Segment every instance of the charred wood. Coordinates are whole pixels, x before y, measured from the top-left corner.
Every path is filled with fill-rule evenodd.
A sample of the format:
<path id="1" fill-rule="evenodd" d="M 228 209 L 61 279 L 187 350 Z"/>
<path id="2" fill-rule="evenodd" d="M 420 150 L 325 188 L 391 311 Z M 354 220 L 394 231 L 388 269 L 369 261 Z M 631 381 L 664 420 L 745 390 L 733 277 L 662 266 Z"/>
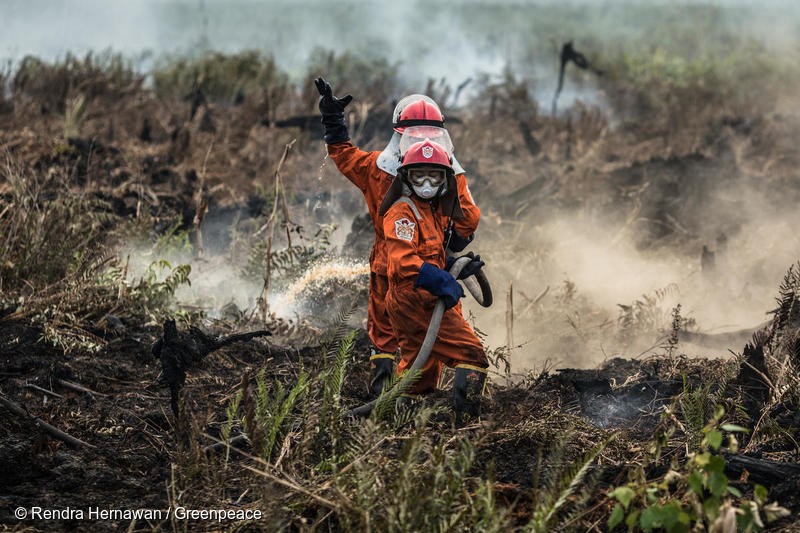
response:
<path id="1" fill-rule="evenodd" d="M 789 478 L 800 475 L 800 464 L 796 463 L 790 463 L 761 459 L 744 455 L 736 454 L 734 455 L 726 455 L 726 465 L 725 470 L 727 475 L 733 478 L 741 478 L 744 474 L 748 480 L 764 485 L 768 487 L 778 484 Z"/>
<path id="2" fill-rule="evenodd" d="M 710 348 L 725 350 L 739 347 L 748 342 L 752 338 L 754 333 L 768 326 L 770 322 L 766 322 L 757 326 L 729 332 L 713 334 L 707 333 L 694 332 L 682 330 L 678 332 L 678 339 L 683 342 L 688 342 Z"/>
<path id="3" fill-rule="evenodd" d="M 164 322 L 162 337 L 155 342 L 152 348 L 152 355 L 160 360 L 162 367 L 162 374 L 161 379 L 169 386 L 171 394 L 171 405 L 174 415 L 178 417 L 178 399 L 180 390 L 184 385 L 187 371 L 201 362 L 207 355 L 216 350 L 234 343 L 248 341 L 254 338 L 271 335 L 270 331 L 262 330 L 219 337 L 208 335 L 197 327 L 191 326 L 187 332 L 178 332 L 175 320 L 169 319 Z"/>
<path id="4" fill-rule="evenodd" d="M 764 347 L 767 340 L 767 334 L 762 330 L 755 333 L 751 342 L 746 345 L 743 351 L 743 355 L 738 374 L 733 384 L 738 390 L 744 408 L 749 418 L 753 421 L 757 421 L 760 417 L 762 412 L 769 401 L 771 387 L 768 379 L 769 373 L 766 363 L 764 352 Z"/>

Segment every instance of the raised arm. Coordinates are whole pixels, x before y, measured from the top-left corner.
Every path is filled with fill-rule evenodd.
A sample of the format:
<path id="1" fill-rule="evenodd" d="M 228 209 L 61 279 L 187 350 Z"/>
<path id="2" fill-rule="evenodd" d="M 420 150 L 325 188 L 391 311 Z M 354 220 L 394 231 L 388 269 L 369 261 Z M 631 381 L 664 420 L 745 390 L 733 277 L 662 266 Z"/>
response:
<path id="1" fill-rule="evenodd" d="M 363 192 L 368 188 L 368 171 L 375 163 L 375 156 L 356 147 L 349 140 L 349 134 L 344 114 L 345 107 L 352 101 L 353 97 L 349 94 L 340 99 L 333 95 L 331 85 L 321 77 L 315 80 L 316 87 L 320 95 L 319 108 L 325 130 L 324 139 L 327 144 L 328 154 L 341 172 Z"/>

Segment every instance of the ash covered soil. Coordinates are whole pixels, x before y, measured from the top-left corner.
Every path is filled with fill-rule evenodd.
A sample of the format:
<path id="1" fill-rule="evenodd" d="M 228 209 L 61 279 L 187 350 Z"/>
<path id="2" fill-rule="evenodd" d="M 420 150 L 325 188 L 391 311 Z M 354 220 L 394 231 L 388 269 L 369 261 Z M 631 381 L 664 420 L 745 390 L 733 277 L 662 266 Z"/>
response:
<path id="1" fill-rule="evenodd" d="M 0 102 L 0 148 L 8 155 L 0 185 L 0 223 L 8 230 L 0 268 L 0 413 L 0 525 L 9 530 L 174 530 L 170 520 L 92 523 L 76 520 L 18 521 L 12 514 L 15 507 L 133 509 L 168 507 L 270 509 L 271 518 L 252 527 L 270 530 L 347 529 L 346 512 L 359 491 L 342 492 L 331 476 L 361 461 L 391 469 L 415 431 L 409 423 L 367 447 L 371 422 L 336 422 L 321 428 L 318 404 L 349 408 L 367 401 L 369 346 L 363 326 L 366 276 L 315 288 L 322 297 L 308 303 L 291 319 L 253 319 L 259 311 L 192 306 L 176 299 L 173 287 L 153 280 L 135 285 L 122 246 L 131 231 L 143 232 L 153 261 L 166 244 L 195 256 L 202 242 L 205 262 L 226 254 L 235 259 L 237 271 L 255 265 L 262 276 L 268 216 L 280 197 L 288 205 L 275 230 L 274 282 L 309 258 L 331 260 L 314 247 L 332 248 L 323 229 L 312 239 L 312 227 L 354 221 L 341 253 L 365 260 L 371 235 L 358 192 L 331 167 L 316 132 L 277 124 L 315 112 L 310 100 L 281 81 L 240 98 L 216 98 L 194 82 L 157 97 L 131 72 L 118 79 L 96 65 L 78 62 L 70 67 L 34 65 L 37 76 L 18 78 L 12 97 Z M 581 514 L 567 529 L 603 528 L 612 507 L 607 490 L 627 483 L 636 466 L 645 464 L 646 479 L 660 479 L 696 445 L 716 405 L 723 405 L 731 422 L 759 430 L 741 438 L 740 454 L 754 463 L 729 462 L 730 483 L 750 498 L 756 478 L 779 503 L 798 513 L 797 386 L 800 270 L 778 291 L 780 305 L 745 357 L 682 357 L 679 339 L 632 359 L 609 358 L 594 368 L 546 368 L 525 373 L 513 354 L 492 353 L 498 370 L 507 356 L 513 371 L 492 374 L 481 423 L 454 430 L 448 412 L 447 385 L 425 403 L 437 409 L 425 428 L 426 438 L 445 449 L 467 436 L 472 458 L 461 493 L 474 497 L 477 480 L 492 480 L 495 498 L 516 526 L 531 519 L 544 478 L 580 461 L 601 443 L 606 443 L 592 462 Z M 800 194 L 795 143 L 800 134 L 798 118 L 740 108 L 731 117 L 704 106 L 676 122 L 660 116 L 615 130 L 599 110 L 581 106 L 560 117 L 544 116 L 512 83 L 505 92 L 492 88 L 492 106 L 453 122 L 452 135 L 469 168 L 472 189 L 485 214 L 479 237 L 488 257 L 506 257 L 509 271 L 540 260 L 514 239 L 563 210 L 588 209 L 628 232 L 635 246 L 673 249 L 683 257 L 699 258 L 701 247 L 724 230 L 733 241 L 747 226 L 736 214 L 757 200 L 754 210 L 796 208 Z M 178 317 L 181 332 L 191 323 L 213 336 L 267 328 L 275 335 L 222 347 L 188 368 L 177 419 L 153 348 L 168 317 Z M 341 394 L 325 392 L 342 338 L 335 318 L 342 304 L 352 300 L 356 309 L 346 323 L 357 332 L 347 356 Z M 523 301 L 522 324 L 565 325 L 570 289 L 541 303 Z M 287 421 L 273 433 L 263 427 L 229 451 L 215 445 L 228 429 L 235 440 L 260 411 Z M 727 198 L 725 216 L 707 228 L 704 199 L 722 191 L 755 186 L 762 195 Z M 285 401 L 304 376 L 311 376 L 305 397 L 283 413 L 274 405 L 258 402 L 260 384 Z M 572 331 L 564 358 L 598 360 Z M 648 304 L 628 307 L 627 324 L 665 325 L 647 322 Z M 382 136 L 364 125 L 357 140 L 364 147 L 380 148 Z M 352 464 L 317 453 L 351 446 L 358 451 Z M 362 94 L 384 113 L 392 110 L 388 94 Z M 267 464 L 252 455 L 258 443 L 274 437 Z M 80 441 L 68 443 L 41 429 L 42 421 Z M 741 352 L 753 331 L 724 347 Z M 215 523 L 189 523 L 190 530 L 217 530 Z M 649 457 L 655 440 L 663 450 L 658 461 Z M 86 96 L 86 111 L 71 97 L 79 91 Z M 795 526 L 792 516 L 770 527 Z M 278 194 L 276 175 L 282 176 L 285 196 Z M 758 273 L 763 264 L 755 262 L 746 273 Z M 224 275 L 214 284 L 228 290 Z M 767 255 L 786 252 L 773 245 Z"/>
<path id="2" fill-rule="evenodd" d="M 68 356 L 38 342 L 38 332 L 20 323 L 4 321 L 0 325 L 0 339 L 6 349 L 0 369 L 3 398 L 12 398 L 32 415 L 61 429 L 86 444 L 70 446 L 37 429 L 33 420 L 5 415 L 0 426 L 3 436 L 0 449 L 2 484 L 2 523 L 12 527 L 24 527 L 9 514 L 15 507 L 131 509 L 164 509 L 177 503 L 169 498 L 174 465 L 186 461 L 187 449 L 197 445 L 210 460 L 219 460 L 220 450 L 212 449 L 225 418 L 225 407 L 241 384 L 243 375 L 264 369 L 267 382 L 292 382 L 301 366 L 313 373 L 325 370 L 326 348 L 318 346 L 284 347 L 262 339 L 239 343 L 212 353 L 189 372 L 183 394 L 183 404 L 194 425 L 191 444 L 182 437 L 170 407 L 169 390 L 157 381 L 162 367 L 151 353 L 151 346 L 161 333 L 158 327 L 118 333 L 96 330 L 108 343 L 100 353 Z M 534 472 L 552 467 L 541 458 L 558 447 L 563 459 L 580 457 L 585 450 L 614 434 L 615 438 L 595 464 L 601 479 L 594 489 L 598 493 L 625 482 L 628 462 L 637 461 L 662 419 L 664 411 L 685 389 L 721 381 L 732 362 L 663 356 L 636 360 L 611 359 L 596 369 L 566 369 L 514 377 L 514 384 L 504 384 L 504 376 L 496 375 L 488 389 L 482 424 L 455 431 L 446 415 L 434 420 L 429 429 L 445 439 L 468 430 L 477 458 L 474 475 L 493 475 L 499 496 L 523 521 L 529 511 Z M 342 392 L 342 402 L 349 407 L 367 401 L 368 341 L 363 330 L 358 334 Z M 36 522 L 35 530 L 170 529 L 167 523 L 53 520 Z M 206 501 L 227 508 L 247 507 L 254 502 L 236 500 L 251 487 L 252 479 L 230 482 Z M 800 476 L 774 482 L 773 493 L 783 497 L 779 501 L 794 511 L 800 510 L 794 491 Z M 756 457 L 791 461 L 794 454 L 780 447 L 771 450 L 768 446 L 758 450 Z M 450 400 L 444 391 L 427 400 L 429 405 L 447 406 Z M 234 452 L 232 461 L 248 461 Z M 733 483 L 747 491 L 747 482 Z M 569 442 L 557 441 L 569 434 Z"/>
<path id="3" fill-rule="evenodd" d="M 86 442 L 86 446 L 71 447 L 36 429 L 33 421 L 11 415 L 3 418 L 2 466 L 4 523 L 11 523 L 10 511 L 14 506 L 136 508 L 164 508 L 169 506 L 166 489 L 176 448 L 176 430 L 167 389 L 156 382 L 162 367 L 150 351 L 161 330 L 152 329 L 121 336 L 97 331 L 109 341 L 106 349 L 96 354 L 67 356 L 38 342 L 38 332 L 21 324 L 4 322 L 0 327 L 0 342 L 9 349 L 2 358 L 2 389 L 5 397 L 25 406 L 29 413 Z M 530 484 L 537 451 L 548 447 L 547 412 L 556 417 L 551 421 L 560 425 L 566 418 L 588 437 L 602 435 L 604 430 L 623 429 L 633 442 L 653 429 L 659 420 L 661 408 L 682 390 L 680 370 L 690 369 L 696 383 L 714 379 L 715 363 L 682 361 L 612 361 L 597 370 L 564 370 L 514 386 L 491 385 L 484 416 L 486 423 L 476 434 L 482 444 L 477 451 L 496 462 L 497 481 L 524 488 Z M 266 341 L 254 340 L 215 352 L 189 373 L 184 393 L 193 412 L 217 421 L 202 431 L 214 434 L 224 408 L 245 373 L 264 368 L 269 380 L 285 380 L 300 364 L 313 369 L 324 359 L 324 350 L 314 346 L 297 349 L 275 346 Z M 366 400 L 366 384 L 369 378 L 367 340 L 363 331 L 345 384 L 344 402 L 353 406 Z M 524 428 L 543 425 L 539 443 Z M 67 529 L 70 522 L 53 524 Z"/>

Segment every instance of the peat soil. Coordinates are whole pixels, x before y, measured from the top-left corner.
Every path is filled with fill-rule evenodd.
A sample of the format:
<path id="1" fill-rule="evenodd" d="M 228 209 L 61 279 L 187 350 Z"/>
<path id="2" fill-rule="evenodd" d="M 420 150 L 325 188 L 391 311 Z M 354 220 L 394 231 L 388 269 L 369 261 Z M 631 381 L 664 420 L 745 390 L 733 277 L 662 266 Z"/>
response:
<path id="1" fill-rule="evenodd" d="M 161 367 L 150 351 L 153 343 L 161 334 L 160 328 L 110 328 L 93 331 L 108 343 L 98 354 L 65 354 L 39 341 L 41 332 L 14 321 L 0 321 L 0 344 L 6 348 L 0 362 L 0 388 L 4 397 L 25 408 L 32 418 L 13 415 L 5 409 L 0 420 L 0 524 L 13 529 L 29 527 L 46 530 L 128 529 L 130 522 L 90 522 L 70 519 L 19 521 L 11 514 L 16 507 L 55 509 L 165 509 L 170 506 L 169 491 L 171 468 L 178 446 L 168 390 L 158 380 Z M 720 377 L 718 362 L 675 357 L 638 360 L 611 359 L 595 370 L 568 369 L 510 380 L 496 375 L 489 389 L 481 427 L 475 432 L 478 471 L 491 468 L 501 497 L 511 502 L 527 500 L 526 492 L 533 482 L 532 472 L 549 468 L 541 453 L 561 445 L 577 455 L 616 432 L 616 444 L 609 447 L 601 486 L 626 482 L 620 475 L 627 456 L 634 457 L 636 447 L 650 437 L 664 409 L 683 388 L 682 374 L 695 385 Z M 312 371 L 319 371 L 324 349 L 318 346 L 280 347 L 271 337 L 238 343 L 215 351 L 189 372 L 182 397 L 197 420 L 212 421 L 202 432 L 214 434 L 244 374 L 264 369 L 268 380 L 291 381 L 300 363 Z M 345 404 L 355 406 L 367 399 L 369 341 L 362 329 L 357 338 L 343 393 Z M 37 428 L 36 419 L 47 422 L 86 444 L 72 447 Z M 447 405 L 447 392 L 438 393 L 430 401 Z M 219 324 L 208 324 L 215 333 L 230 333 Z M 569 442 L 555 442 L 567 429 L 571 429 Z M 140 522 L 134 527 L 148 529 L 159 525 Z M 443 424 L 442 431 L 453 431 Z"/>

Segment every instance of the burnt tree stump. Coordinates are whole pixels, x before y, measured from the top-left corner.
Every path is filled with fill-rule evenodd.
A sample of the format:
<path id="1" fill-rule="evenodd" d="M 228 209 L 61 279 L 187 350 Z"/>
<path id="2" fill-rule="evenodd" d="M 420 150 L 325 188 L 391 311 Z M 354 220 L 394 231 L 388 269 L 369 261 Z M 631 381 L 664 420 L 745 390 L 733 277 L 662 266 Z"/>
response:
<path id="1" fill-rule="evenodd" d="M 162 367 L 161 380 L 169 386 L 171 395 L 171 407 L 176 417 L 178 416 L 178 403 L 179 393 L 185 382 L 186 372 L 201 362 L 208 354 L 225 346 L 238 342 L 247 341 L 257 337 L 270 336 L 271 332 L 266 330 L 262 330 L 219 337 L 209 335 L 193 325 L 186 332 L 179 332 L 174 319 L 169 319 L 164 321 L 162 337 L 157 340 L 152 347 L 152 355 L 160 360 Z"/>

